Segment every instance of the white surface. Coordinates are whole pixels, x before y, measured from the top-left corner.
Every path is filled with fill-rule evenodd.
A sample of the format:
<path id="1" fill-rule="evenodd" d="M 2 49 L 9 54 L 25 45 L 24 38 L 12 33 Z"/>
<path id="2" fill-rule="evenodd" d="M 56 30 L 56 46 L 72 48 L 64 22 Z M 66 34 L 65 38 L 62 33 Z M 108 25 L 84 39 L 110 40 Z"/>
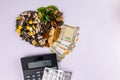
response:
<path id="1" fill-rule="evenodd" d="M 61 69 L 65 70 L 69 70 L 73 72 L 73 75 L 71 80 L 120 80 L 120 1 L 118 0 L 1 0 L 0 3 L 0 34 L 0 80 L 23 80 L 23 75 L 21 67 L 20 58 L 29 55 L 41 54 L 50 52 L 49 49 L 45 48 L 37 48 L 29 44 L 24 41 L 22 41 L 15 31 L 15 19 L 22 11 L 27 10 L 34 10 L 39 7 L 41 6 L 45 6 L 53 4 L 57 6 L 64 12 L 65 22 L 65 23 L 77 26 L 80 26 L 81 30 L 80 31 L 79 41 L 76 48 L 74 49 L 73 53 L 66 57 L 59 65 Z"/>

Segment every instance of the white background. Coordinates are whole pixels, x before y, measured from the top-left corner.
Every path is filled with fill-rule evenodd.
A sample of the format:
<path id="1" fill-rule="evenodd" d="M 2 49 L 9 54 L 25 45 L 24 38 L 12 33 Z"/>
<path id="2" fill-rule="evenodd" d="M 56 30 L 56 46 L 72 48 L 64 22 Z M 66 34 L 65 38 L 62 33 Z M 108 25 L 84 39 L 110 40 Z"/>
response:
<path id="1" fill-rule="evenodd" d="M 41 54 L 50 52 L 49 49 L 45 48 L 37 48 L 24 41 L 22 41 L 15 31 L 15 20 L 18 15 L 22 12 L 26 10 L 34 10 L 42 6 L 47 6 L 52 4 L 58 6 L 58 7 L 64 14 L 64 20 L 66 24 L 68 24 L 76 26 L 80 26 L 80 31 L 79 41 L 76 46 L 76 47 L 73 52 L 69 55 L 61 62 L 59 64 L 60 69 L 72 71 L 73 72 L 72 79 L 70 80 L 120 80 L 120 0 L 0 0 L 0 80 L 23 80 L 23 75 L 20 60 L 20 58 L 25 56 L 32 55 Z"/>

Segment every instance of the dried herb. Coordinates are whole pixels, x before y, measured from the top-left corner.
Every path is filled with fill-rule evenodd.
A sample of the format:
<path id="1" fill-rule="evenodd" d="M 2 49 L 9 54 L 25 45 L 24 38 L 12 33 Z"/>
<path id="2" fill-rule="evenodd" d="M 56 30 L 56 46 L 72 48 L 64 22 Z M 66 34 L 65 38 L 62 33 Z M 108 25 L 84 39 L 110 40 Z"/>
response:
<path id="1" fill-rule="evenodd" d="M 22 39 L 23 40 L 24 40 L 37 47 L 50 46 L 52 42 L 55 42 L 53 41 L 57 40 L 59 33 L 55 32 L 59 30 L 56 29 L 60 29 L 60 26 L 63 25 L 64 21 L 63 20 L 63 13 L 59 11 L 59 10 L 56 6 L 52 5 L 49 6 L 45 7 L 41 7 L 36 10 L 38 11 L 25 11 L 20 14 L 16 19 L 16 31 Z M 53 33 L 54 30 L 54 34 L 52 34 L 52 36 L 49 34 Z M 55 34 L 56 36 L 53 35 Z"/>

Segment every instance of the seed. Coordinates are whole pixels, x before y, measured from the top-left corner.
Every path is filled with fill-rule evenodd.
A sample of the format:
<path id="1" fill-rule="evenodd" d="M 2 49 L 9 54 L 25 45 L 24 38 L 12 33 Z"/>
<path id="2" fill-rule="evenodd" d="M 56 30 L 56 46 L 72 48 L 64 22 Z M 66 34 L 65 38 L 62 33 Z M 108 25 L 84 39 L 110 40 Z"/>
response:
<path id="1" fill-rule="evenodd" d="M 41 27 L 38 23 L 37 25 L 37 29 L 39 33 L 41 28 Z"/>
<path id="2" fill-rule="evenodd" d="M 29 11 L 28 13 L 28 17 L 32 16 L 31 15 Z"/>
<path id="3" fill-rule="evenodd" d="M 23 19 L 20 23 L 20 25 L 23 25 L 23 21 L 24 23 Z"/>
<path id="4" fill-rule="evenodd" d="M 39 23 L 37 21 L 33 21 L 34 25 L 35 24 Z"/>
<path id="5" fill-rule="evenodd" d="M 38 36 L 37 39 L 39 39 L 39 40 L 43 38 L 42 36 Z"/>
<path id="6" fill-rule="evenodd" d="M 34 25 L 31 27 L 35 30 L 36 29 Z"/>
<path id="7" fill-rule="evenodd" d="M 38 33 L 38 29 L 36 27 L 36 33 Z"/>
<path id="8" fill-rule="evenodd" d="M 40 23 L 40 19 L 38 19 L 38 23 Z"/>
<path id="9" fill-rule="evenodd" d="M 25 20 L 25 17 L 24 16 L 20 17 L 23 19 L 21 20 Z"/>
<path id="10" fill-rule="evenodd" d="M 35 20 L 39 20 L 37 16 L 35 19 Z"/>
<path id="11" fill-rule="evenodd" d="M 36 45 L 37 43 L 34 39 L 32 42 L 33 45 Z"/>
<path id="12" fill-rule="evenodd" d="M 33 14 L 37 17 L 38 16 L 37 13 Z"/>

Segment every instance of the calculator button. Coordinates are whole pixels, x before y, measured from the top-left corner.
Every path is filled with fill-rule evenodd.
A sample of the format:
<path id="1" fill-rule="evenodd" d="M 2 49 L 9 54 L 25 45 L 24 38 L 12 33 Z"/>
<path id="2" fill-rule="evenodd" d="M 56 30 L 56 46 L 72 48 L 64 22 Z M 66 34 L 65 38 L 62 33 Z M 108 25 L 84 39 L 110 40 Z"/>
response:
<path id="1" fill-rule="evenodd" d="M 36 80 L 34 77 L 32 80 Z"/>
<path id="2" fill-rule="evenodd" d="M 32 75 L 32 77 L 35 77 L 35 75 Z"/>
<path id="3" fill-rule="evenodd" d="M 30 78 L 30 76 L 26 76 L 26 78 Z"/>
<path id="4" fill-rule="evenodd" d="M 41 72 L 39 71 L 35 72 L 38 74 Z"/>
<path id="5" fill-rule="evenodd" d="M 37 80 L 41 80 L 41 78 L 37 78 Z"/>
<path id="6" fill-rule="evenodd" d="M 40 75 L 37 75 L 38 78 Z"/>

